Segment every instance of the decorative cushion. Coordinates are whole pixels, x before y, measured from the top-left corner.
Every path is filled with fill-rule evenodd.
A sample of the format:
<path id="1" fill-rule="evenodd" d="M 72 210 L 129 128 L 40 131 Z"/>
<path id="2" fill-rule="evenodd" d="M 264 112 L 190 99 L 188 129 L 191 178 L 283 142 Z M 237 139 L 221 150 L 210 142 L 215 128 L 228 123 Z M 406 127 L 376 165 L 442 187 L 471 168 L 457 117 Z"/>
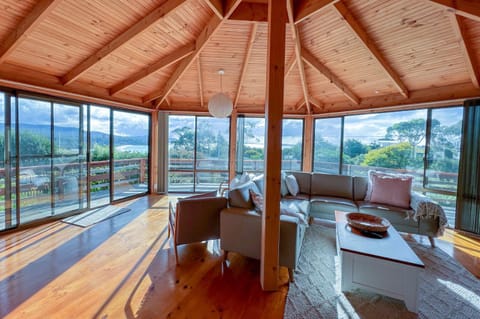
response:
<path id="1" fill-rule="evenodd" d="M 256 185 L 259 190 L 260 190 L 260 194 L 264 194 L 264 174 L 260 174 L 262 175 L 255 176 L 252 180 Z"/>
<path id="2" fill-rule="evenodd" d="M 408 175 L 404 175 L 372 174 L 371 189 L 371 196 L 370 201 L 372 202 L 406 208 L 410 208 L 410 196 L 413 177 Z"/>
<path id="3" fill-rule="evenodd" d="M 255 210 L 260 213 L 264 212 L 263 211 L 263 205 L 264 199 L 262 195 L 257 193 L 251 189 L 249 189 L 249 193 L 252 201 L 254 205 Z"/>
<path id="4" fill-rule="evenodd" d="M 299 190 L 299 186 L 296 179 L 294 175 L 287 175 L 285 180 L 286 184 L 288 190 L 291 195 L 295 196 L 298 194 Z"/>
<path id="5" fill-rule="evenodd" d="M 234 189 L 241 185 L 245 184 L 246 183 L 251 180 L 250 177 L 251 176 L 247 173 L 245 171 L 242 175 L 231 180 L 229 187 L 230 189 Z"/>
<path id="6" fill-rule="evenodd" d="M 287 196 L 289 192 L 286 183 L 286 174 L 285 172 L 281 172 L 281 191 L 280 189 L 281 195 L 282 197 Z"/>
<path id="7" fill-rule="evenodd" d="M 253 203 L 250 197 L 249 189 L 251 189 L 258 193 L 259 193 L 258 189 L 253 182 L 249 181 L 249 182 L 239 185 L 236 188 L 229 190 L 228 197 L 229 195 L 229 202 L 230 206 L 251 209 L 253 208 Z"/>

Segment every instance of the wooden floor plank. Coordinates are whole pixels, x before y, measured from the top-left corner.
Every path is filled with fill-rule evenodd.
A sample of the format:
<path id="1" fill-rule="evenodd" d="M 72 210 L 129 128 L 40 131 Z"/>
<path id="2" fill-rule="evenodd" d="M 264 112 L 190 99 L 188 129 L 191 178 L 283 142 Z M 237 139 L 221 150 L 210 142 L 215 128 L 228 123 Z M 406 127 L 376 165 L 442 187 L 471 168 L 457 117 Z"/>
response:
<path id="1" fill-rule="evenodd" d="M 167 218 L 168 202 L 173 196 L 150 195 L 120 205 L 132 208 L 129 212 L 119 215 L 88 228 L 83 228 L 58 222 L 51 223 L 12 233 L 0 235 L 0 318 L 193 318 L 247 318 L 282 318 L 288 289 L 288 272 L 282 268 L 281 277 L 282 284 L 278 292 L 262 292 L 260 284 L 260 262 L 230 252 L 228 261 L 224 263 L 218 241 L 179 246 L 179 256 L 180 266 L 176 266 L 171 241 L 167 239 Z M 480 240 L 448 229 L 444 237 L 437 239 L 437 245 L 461 263 L 480 279 Z M 414 240 L 429 246 L 427 237 L 411 235 Z"/>

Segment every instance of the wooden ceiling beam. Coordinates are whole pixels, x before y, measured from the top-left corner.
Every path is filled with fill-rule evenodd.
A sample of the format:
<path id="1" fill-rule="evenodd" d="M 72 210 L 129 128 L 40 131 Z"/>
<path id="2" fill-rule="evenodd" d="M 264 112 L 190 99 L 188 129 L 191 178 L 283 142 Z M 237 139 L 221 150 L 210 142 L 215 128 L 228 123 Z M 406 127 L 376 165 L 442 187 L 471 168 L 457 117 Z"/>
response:
<path id="1" fill-rule="evenodd" d="M 320 109 L 322 109 L 324 106 L 324 104 L 319 100 L 312 96 L 309 96 L 309 100 L 312 105 Z"/>
<path id="2" fill-rule="evenodd" d="M 146 95 L 143 99 L 144 102 L 155 100 L 154 107 L 158 107 L 173 89 L 185 72 L 186 72 L 193 62 L 202 51 L 215 33 L 231 15 L 236 8 L 240 4 L 241 0 L 234 0 L 232 1 L 227 1 L 225 8 L 225 14 L 223 19 L 218 19 L 217 15 L 213 15 L 195 42 L 195 51 L 189 56 L 182 60 L 172 75 L 167 81 L 163 88 Z"/>
<path id="3" fill-rule="evenodd" d="M 286 79 L 292 70 L 295 65 L 296 61 L 296 54 L 294 53 L 288 62 L 285 69 L 285 73 L 284 78 Z"/>
<path id="4" fill-rule="evenodd" d="M 480 22 L 480 2 L 477 0 L 428 0 L 431 2 L 440 5 L 450 11 L 467 18 Z"/>
<path id="5" fill-rule="evenodd" d="M 253 21 L 258 22 L 267 22 L 268 18 L 268 5 L 259 3 L 242 2 L 230 17 L 230 20 Z"/>
<path id="6" fill-rule="evenodd" d="M 197 62 L 197 71 L 199 87 L 200 103 L 200 104 L 203 109 L 204 105 L 203 88 L 202 70 L 200 58 L 200 56 L 199 54 L 196 60 Z"/>
<path id="7" fill-rule="evenodd" d="M 222 0 L 204 0 L 204 1 L 211 9 L 216 16 L 222 20 L 224 11 L 223 8 Z"/>
<path id="8" fill-rule="evenodd" d="M 304 61 L 313 68 L 325 76 L 333 84 L 342 91 L 347 98 L 356 104 L 360 104 L 360 99 L 350 90 L 348 86 L 343 83 L 334 73 L 320 62 L 320 61 L 304 48 L 302 50 L 302 56 Z"/>
<path id="9" fill-rule="evenodd" d="M 77 79 L 95 65 L 104 59 L 118 49 L 155 24 L 187 0 L 168 0 L 149 14 L 137 22 L 132 26 L 114 39 L 95 53 L 66 73 L 62 78 L 63 85 L 68 85 Z"/>
<path id="10" fill-rule="evenodd" d="M 408 90 L 398 74 L 391 66 L 364 29 L 357 20 L 351 13 L 343 2 L 340 1 L 334 4 L 337 12 L 344 20 L 351 31 L 361 42 L 365 48 L 383 69 L 387 75 L 397 88 L 404 97 L 408 98 Z"/>
<path id="11" fill-rule="evenodd" d="M 302 50 L 300 36 L 299 32 L 294 20 L 294 13 L 293 0 L 287 0 L 287 12 L 288 20 L 290 25 L 295 47 L 295 52 L 296 62 L 299 70 L 302 89 L 303 94 L 308 114 L 312 113 L 311 112 L 310 104 L 308 99 L 309 95 L 308 88 L 308 82 L 307 84 L 305 69 L 302 58 Z"/>
<path id="12" fill-rule="evenodd" d="M 153 64 L 139 71 L 129 78 L 113 86 L 110 90 L 110 94 L 114 95 L 127 88 L 133 85 L 143 79 L 162 69 L 167 67 L 183 59 L 195 51 L 195 43 L 191 43 L 176 50 L 171 54 L 162 58 Z"/>
<path id="13" fill-rule="evenodd" d="M 240 97 L 241 90 L 246 73 L 251 54 L 252 49 L 256 36 L 258 24 L 253 22 L 250 35 L 245 55 L 238 85 L 237 90 L 236 96 L 233 105 L 234 109 L 236 108 L 238 101 Z"/>
<path id="14" fill-rule="evenodd" d="M 336 2 L 340 0 L 303 0 L 297 5 L 294 16 L 294 20 L 296 24 L 297 24 L 303 21 L 327 6 Z"/>
<path id="15" fill-rule="evenodd" d="M 451 16 L 452 25 L 462 51 L 467 69 L 473 84 L 477 88 L 479 88 L 479 81 L 480 77 L 479 70 L 479 66 L 476 59 L 476 55 L 471 46 L 469 40 L 469 38 L 466 32 L 465 25 L 463 21 L 463 17 L 453 14 Z"/>
<path id="16" fill-rule="evenodd" d="M 35 6 L 31 12 L 27 14 L 19 24 L 15 27 L 14 31 L 9 34 L 0 44 L 0 64 L 4 62 L 15 49 L 32 33 L 36 26 L 40 24 L 50 12 L 52 12 L 61 1 L 62 0 L 40 0 Z"/>

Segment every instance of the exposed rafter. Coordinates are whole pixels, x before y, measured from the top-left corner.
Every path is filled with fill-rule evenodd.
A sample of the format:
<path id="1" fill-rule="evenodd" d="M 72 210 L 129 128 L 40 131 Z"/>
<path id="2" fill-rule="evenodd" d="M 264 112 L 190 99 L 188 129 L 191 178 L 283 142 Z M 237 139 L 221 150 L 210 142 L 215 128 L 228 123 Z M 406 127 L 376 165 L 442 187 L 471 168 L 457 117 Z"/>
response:
<path id="1" fill-rule="evenodd" d="M 285 69 L 285 76 L 284 74 L 285 79 L 286 79 L 292 70 L 296 63 L 296 55 L 295 52 L 288 62 Z"/>
<path id="2" fill-rule="evenodd" d="M 240 4 L 241 0 L 226 1 L 228 2 L 224 8 L 225 15 L 223 19 L 219 19 L 216 15 L 213 15 L 197 39 L 195 45 L 196 49 L 191 55 L 181 61 L 179 65 L 172 75 L 167 81 L 163 88 L 149 94 L 143 98 L 144 102 L 148 102 L 157 99 L 154 104 L 156 108 L 158 108 L 174 87 L 186 71 L 201 52 L 211 38 L 219 28 L 231 15 L 236 8 Z"/>
<path id="3" fill-rule="evenodd" d="M 297 102 L 294 107 L 294 110 L 297 111 L 298 111 L 306 104 L 305 99 L 302 98 L 302 99 Z"/>
<path id="4" fill-rule="evenodd" d="M 191 43 L 179 49 L 174 51 L 174 53 L 164 57 L 153 64 L 143 69 L 135 74 L 129 78 L 117 84 L 110 89 L 110 94 L 113 95 L 133 85 L 143 79 L 158 71 L 171 65 L 179 61 L 189 55 L 193 53 L 195 49 L 195 44 Z"/>
<path id="5" fill-rule="evenodd" d="M 200 104 L 203 109 L 204 105 L 203 88 L 202 69 L 201 64 L 200 55 L 199 55 L 196 60 L 197 62 L 197 72 L 198 78 L 199 88 Z"/>
<path id="6" fill-rule="evenodd" d="M 480 22 L 480 1 L 476 0 L 429 0 L 429 1 L 440 5 L 457 14 L 470 19 Z"/>
<path id="7" fill-rule="evenodd" d="M 344 20 L 347 24 L 350 29 L 362 43 L 366 49 L 384 70 L 387 75 L 390 79 L 395 85 L 399 91 L 404 97 L 408 98 L 408 90 L 402 81 L 397 73 L 391 66 L 364 29 L 358 22 L 345 5 L 342 1 L 340 1 L 336 3 L 335 2 L 334 6 L 339 14 Z"/>
<path id="8" fill-rule="evenodd" d="M 304 48 L 302 50 L 302 55 L 303 59 L 306 63 L 329 79 L 332 84 L 333 84 L 344 93 L 347 98 L 356 104 L 360 104 L 360 99 L 331 71 L 309 52 Z"/>
<path id="9" fill-rule="evenodd" d="M 287 13 L 290 26 L 295 47 L 295 53 L 296 61 L 299 71 L 302 89 L 307 110 L 308 114 L 312 113 L 311 112 L 310 104 L 308 99 L 309 95 L 304 65 L 302 59 L 301 51 L 302 51 L 300 36 L 297 27 L 294 22 L 294 15 L 293 0 L 287 0 Z"/>
<path id="10" fill-rule="evenodd" d="M 221 20 L 223 17 L 223 5 L 221 0 L 204 0 L 205 3 L 210 7 L 214 14 L 218 16 Z"/>
<path id="11" fill-rule="evenodd" d="M 479 66 L 476 60 L 474 51 L 468 41 L 469 38 L 466 33 L 465 26 L 463 20 L 465 18 L 453 14 L 451 15 L 452 25 L 455 33 L 458 39 L 459 44 L 462 50 L 466 66 L 472 82 L 475 87 L 479 89 L 479 81 L 480 77 L 479 70 Z"/>
<path id="12" fill-rule="evenodd" d="M 304 20 L 308 18 L 322 9 L 327 6 L 339 0 L 302 0 L 296 7 L 295 13 L 294 17 L 295 23 L 299 23 Z"/>
<path id="13" fill-rule="evenodd" d="M 312 105 L 320 109 L 322 109 L 324 106 L 324 104 L 320 101 L 314 97 L 313 96 L 309 96 L 309 100 L 311 104 Z"/>
<path id="14" fill-rule="evenodd" d="M 21 44 L 23 40 L 27 38 L 30 33 L 34 30 L 36 26 L 40 24 L 43 20 L 50 12 L 54 10 L 57 5 L 62 1 L 60 0 L 40 0 L 35 6 L 31 12 L 15 27 L 14 31 L 9 34 L 2 42 L 0 45 L 0 64 L 4 62 L 13 51 Z"/>
<path id="15" fill-rule="evenodd" d="M 253 23 L 249 40 L 246 51 L 245 58 L 243 64 L 239 81 L 236 96 L 233 105 L 234 108 L 236 108 L 238 101 L 240 96 L 241 90 L 245 76 L 249 61 L 253 45 L 255 40 L 257 29 L 257 23 Z"/>
<path id="16" fill-rule="evenodd" d="M 168 0 L 149 14 L 140 20 L 128 29 L 92 55 L 68 72 L 61 78 L 64 85 L 70 84 L 88 70 L 118 49 L 155 24 L 169 13 L 185 2 L 185 0 Z"/>

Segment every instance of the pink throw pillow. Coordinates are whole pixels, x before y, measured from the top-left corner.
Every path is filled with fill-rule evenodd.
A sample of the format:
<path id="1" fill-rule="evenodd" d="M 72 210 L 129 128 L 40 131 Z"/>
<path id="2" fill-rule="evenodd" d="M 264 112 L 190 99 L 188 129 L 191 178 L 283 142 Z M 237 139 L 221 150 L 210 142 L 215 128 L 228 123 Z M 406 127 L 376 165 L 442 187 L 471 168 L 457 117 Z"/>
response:
<path id="1" fill-rule="evenodd" d="M 413 177 L 406 175 L 400 176 L 382 175 L 372 174 L 372 183 L 371 202 L 390 205 L 408 209 L 410 206 L 410 196 Z"/>
<path id="2" fill-rule="evenodd" d="M 257 193 L 251 189 L 249 189 L 250 196 L 253 203 L 254 203 L 255 209 L 257 212 L 262 213 L 263 209 L 263 202 L 264 200 L 262 195 Z"/>

